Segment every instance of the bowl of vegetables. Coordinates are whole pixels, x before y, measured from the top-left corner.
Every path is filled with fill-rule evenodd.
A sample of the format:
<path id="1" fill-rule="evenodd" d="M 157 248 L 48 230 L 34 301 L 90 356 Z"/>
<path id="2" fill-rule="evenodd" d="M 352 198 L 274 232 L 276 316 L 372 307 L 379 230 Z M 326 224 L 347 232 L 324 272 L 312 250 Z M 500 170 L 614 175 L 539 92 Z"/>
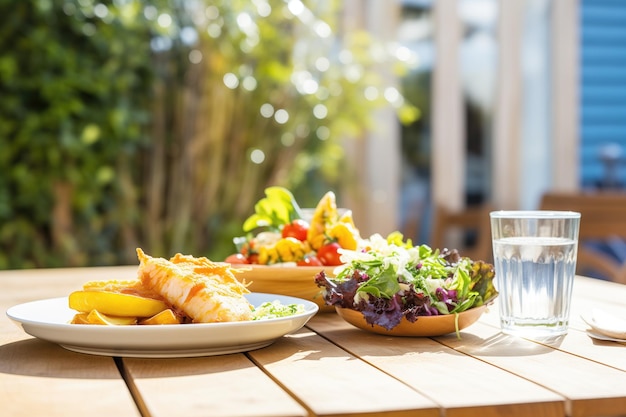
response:
<path id="1" fill-rule="evenodd" d="M 333 307 L 327 306 L 321 296 L 321 291 L 315 283 L 314 277 L 322 271 L 328 276 L 334 276 L 334 269 L 341 264 L 339 251 L 344 249 L 356 250 L 362 240 L 353 220 L 351 211 L 337 208 L 336 198 L 333 192 L 329 191 L 321 198 L 314 209 L 301 209 L 290 191 L 282 187 L 270 187 L 265 190 L 266 197 L 258 201 L 255 205 L 253 214 L 245 220 L 242 228 L 245 235 L 233 239 L 237 251 L 224 259 L 237 270 L 236 277 L 247 285 L 252 292 L 272 293 L 303 298 L 316 302 L 320 307 L 320 311 L 335 311 Z"/>
<path id="2" fill-rule="evenodd" d="M 456 250 L 434 250 L 426 245 L 416 246 L 375 235 L 368 240 L 369 246 L 367 250 L 355 251 L 342 250 L 341 254 L 344 264 L 334 271 L 335 276 L 327 276 L 322 270 L 315 278 L 316 285 L 320 288 L 326 305 L 334 306 L 338 314 L 349 323 L 363 330 L 381 334 L 397 336 L 437 336 L 460 331 L 476 322 L 498 294 L 493 284 L 495 273 L 493 265 L 483 261 L 462 257 Z"/>

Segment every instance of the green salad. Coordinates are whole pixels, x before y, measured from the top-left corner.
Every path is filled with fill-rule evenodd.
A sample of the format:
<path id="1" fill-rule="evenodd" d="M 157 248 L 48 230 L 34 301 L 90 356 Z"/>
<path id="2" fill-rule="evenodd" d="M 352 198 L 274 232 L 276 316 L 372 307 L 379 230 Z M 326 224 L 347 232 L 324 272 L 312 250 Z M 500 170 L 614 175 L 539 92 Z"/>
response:
<path id="1" fill-rule="evenodd" d="M 413 246 L 410 242 L 404 243 L 395 233 L 386 239 L 379 235 L 371 236 L 367 247 L 357 251 L 341 250 L 341 259 L 344 264 L 335 270 L 336 278 L 330 278 L 322 271 L 315 278 L 316 285 L 320 287 L 326 304 L 361 311 L 369 324 L 376 324 L 391 330 L 404 318 L 414 323 L 421 316 L 432 316 L 459 313 L 491 302 L 498 294 L 493 284 L 494 266 L 483 261 L 463 257 L 455 250 L 433 250 L 428 245 Z"/>
<path id="2" fill-rule="evenodd" d="M 288 304 L 284 305 L 277 300 L 270 302 L 264 302 L 253 310 L 253 320 L 260 320 L 269 319 L 292 316 L 298 314 L 306 312 L 303 304 Z"/>

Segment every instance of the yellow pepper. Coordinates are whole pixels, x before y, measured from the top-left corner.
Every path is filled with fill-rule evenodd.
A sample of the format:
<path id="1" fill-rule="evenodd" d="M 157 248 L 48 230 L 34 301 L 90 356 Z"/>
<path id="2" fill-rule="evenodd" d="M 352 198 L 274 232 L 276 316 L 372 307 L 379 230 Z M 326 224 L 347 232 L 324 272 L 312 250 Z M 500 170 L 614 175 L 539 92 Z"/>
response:
<path id="1" fill-rule="evenodd" d="M 339 222 L 331 227 L 328 233 L 329 238 L 338 242 L 341 247 L 347 249 L 352 250 L 356 250 L 358 242 L 359 235 L 358 231 L 352 224 L 348 223 Z"/>
<path id="2" fill-rule="evenodd" d="M 325 239 L 325 234 L 329 225 L 334 225 L 337 221 L 338 214 L 335 195 L 332 191 L 328 191 L 318 203 L 314 212 L 307 235 L 307 240 L 313 249 L 316 250 L 323 246 Z"/>
<path id="3" fill-rule="evenodd" d="M 306 242 L 302 242 L 292 237 L 287 237 L 279 240 L 274 244 L 270 246 L 262 246 L 259 250 L 259 264 L 270 264 L 282 262 L 295 262 L 302 259 L 308 251 L 308 247 Z"/>
<path id="4" fill-rule="evenodd" d="M 351 210 L 346 210 L 340 217 L 337 222 L 343 223 L 347 223 L 349 224 L 356 229 L 356 228 Z"/>
<path id="5" fill-rule="evenodd" d="M 295 238 L 291 237 L 287 237 L 282 239 L 277 242 L 276 247 L 280 258 L 282 262 L 287 262 L 300 260 L 304 256 L 305 252 L 305 248 L 303 243 Z"/>
<path id="6" fill-rule="evenodd" d="M 308 238 L 308 242 L 311 248 L 312 248 L 316 251 L 324 245 L 329 240 L 324 232 L 316 235 L 309 239 Z"/>
<path id="7" fill-rule="evenodd" d="M 260 246 L 258 249 L 258 263 L 264 265 L 272 264 L 278 262 L 278 253 L 275 244 L 271 245 Z"/>

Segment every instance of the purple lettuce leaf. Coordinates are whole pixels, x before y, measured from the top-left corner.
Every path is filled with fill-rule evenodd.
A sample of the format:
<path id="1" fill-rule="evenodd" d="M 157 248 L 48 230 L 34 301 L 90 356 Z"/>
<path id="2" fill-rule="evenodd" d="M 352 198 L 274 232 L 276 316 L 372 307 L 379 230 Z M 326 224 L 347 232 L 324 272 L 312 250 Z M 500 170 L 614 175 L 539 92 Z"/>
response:
<path id="1" fill-rule="evenodd" d="M 363 299 L 358 303 L 357 310 L 361 311 L 367 323 L 373 326 L 375 324 L 390 330 L 397 326 L 404 316 L 403 305 L 401 297 L 397 294 L 388 299 L 386 298 L 369 295 L 367 300 Z"/>

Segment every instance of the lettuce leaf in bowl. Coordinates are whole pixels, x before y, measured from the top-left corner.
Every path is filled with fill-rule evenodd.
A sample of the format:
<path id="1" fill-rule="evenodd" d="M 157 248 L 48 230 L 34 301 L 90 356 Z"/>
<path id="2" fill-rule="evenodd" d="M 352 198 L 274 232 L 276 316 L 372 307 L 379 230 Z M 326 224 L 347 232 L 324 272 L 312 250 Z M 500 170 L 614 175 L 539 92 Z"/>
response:
<path id="1" fill-rule="evenodd" d="M 433 250 L 426 245 L 414 246 L 399 244 L 396 239 L 385 239 L 378 235 L 370 237 L 368 247 L 357 251 L 341 250 L 343 265 L 335 270 L 336 278 L 330 278 L 323 271 L 315 276 L 316 285 L 320 287 L 326 304 L 361 311 L 369 324 L 377 324 L 389 330 L 395 327 L 404 318 L 414 323 L 421 316 L 429 316 L 458 313 L 492 302 L 498 294 L 493 284 L 493 279 L 495 275 L 493 265 L 480 260 L 475 261 L 465 257 L 461 257 L 456 250 L 448 251 Z"/>

